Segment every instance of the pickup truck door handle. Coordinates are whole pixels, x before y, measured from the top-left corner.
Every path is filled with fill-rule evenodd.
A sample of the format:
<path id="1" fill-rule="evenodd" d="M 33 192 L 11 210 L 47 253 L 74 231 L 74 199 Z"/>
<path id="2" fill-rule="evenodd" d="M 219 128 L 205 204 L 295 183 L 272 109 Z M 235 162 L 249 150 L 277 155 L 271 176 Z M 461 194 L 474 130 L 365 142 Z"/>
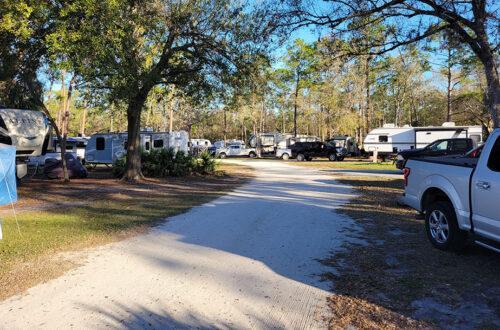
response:
<path id="1" fill-rule="evenodd" d="M 489 182 L 481 181 L 477 181 L 476 184 L 477 187 L 484 190 L 489 190 L 490 188 L 490 184 Z"/>

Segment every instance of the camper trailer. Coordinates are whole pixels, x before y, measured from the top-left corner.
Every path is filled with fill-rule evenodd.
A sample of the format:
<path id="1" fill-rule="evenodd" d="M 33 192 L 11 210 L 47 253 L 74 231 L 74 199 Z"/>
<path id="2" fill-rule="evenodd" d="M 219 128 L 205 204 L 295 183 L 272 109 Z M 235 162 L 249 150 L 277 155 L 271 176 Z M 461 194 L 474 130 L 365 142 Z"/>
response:
<path id="1" fill-rule="evenodd" d="M 377 151 L 379 155 L 384 156 L 394 154 L 407 149 L 422 148 L 436 140 L 440 139 L 461 138 L 471 138 L 477 144 L 481 143 L 483 134 L 481 126 L 455 126 L 453 122 L 448 122 L 440 126 L 418 127 L 405 126 L 403 127 L 397 127 L 393 124 L 387 124 L 380 128 L 375 129 L 369 132 L 364 141 L 364 147 L 366 151 L 371 153 Z"/>
<path id="2" fill-rule="evenodd" d="M 85 151 L 89 138 L 87 137 L 68 137 L 66 140 L 66 152 L 71 153 L 75 153 L 76 157 L 83 163 L 85 162 Z M 60 144 L 56 137 L 53 141 L 53 147 L 55 152 L 61 152 Z"/>
<path id="3" fill-rule="evenodd" d="M 358 156 L 360 153 L 358 146 L 358 145 L 355 138 L 346 135 L 343 135 L 339 136 L 334 136 L 333 138 L 326 140 L 329 142 L 335 145 L 337 149 L 341 149 L 345 152 L 347 156 Z"/>
<path id="4" fill-rule="evenodd" d="M 99 133 L 91 136 L 87 144 L 85 151 L 85 159 L 88 164 L 112 164 L 118 159 L 122 157 L 126 154 L 128 133 Z M 144 151 L 148 151 L 156 149 L 167 149 L 171 148 L 178 151 L 188 152 L 188 133 L 184 131 L 169 132 L 140 132 L 140 146 Z"/>
<path id="5" fill-rule="evenodd" d="M 38 156 L 44 154 L 50 146 L 52 129 L 47 118 L 42 112 L 31 110 L 10 109 L 0 108 L 0 143 L 14 146 L 16 149 L 16 171 L 18 179 L 24 177 L 27 173 L 27 161 L 30 156 Z"/>
<path id="6" fill-rule="evenodd" d="M 192 148 L 207 148 L 211 146 L 212 145 L 210 141 L 211 140 L 203 139 L 192 139 L 190 140 Z"/>

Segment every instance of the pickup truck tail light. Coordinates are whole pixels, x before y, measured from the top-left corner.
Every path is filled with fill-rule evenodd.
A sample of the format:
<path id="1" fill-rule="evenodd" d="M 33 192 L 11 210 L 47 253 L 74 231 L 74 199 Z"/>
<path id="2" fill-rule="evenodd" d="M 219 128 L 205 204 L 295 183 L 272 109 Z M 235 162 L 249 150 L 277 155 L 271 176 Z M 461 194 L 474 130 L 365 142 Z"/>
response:
<path id="1" fill-rule="evenodd" d="M 410 168 L 406 167 L 403 169 L 403 171 L 404 185 L 407 186 L 408 184 L 408 178 L 410 174 L 411 171 Z"/>

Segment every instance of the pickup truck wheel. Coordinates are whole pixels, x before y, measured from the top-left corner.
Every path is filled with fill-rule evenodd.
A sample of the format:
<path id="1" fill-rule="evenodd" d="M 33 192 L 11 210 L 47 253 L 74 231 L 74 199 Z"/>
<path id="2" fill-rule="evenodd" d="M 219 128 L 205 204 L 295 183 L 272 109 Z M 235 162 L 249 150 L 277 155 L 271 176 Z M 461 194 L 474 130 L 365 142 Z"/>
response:
<path id="1" fill-rule="evenodd" d="M 226 154 L 224 153 L 220 153 L 219 156 L 220 159 L 222 159 L 226 158 Z"/>
<path id="2" fill-rule="evenodd" d="M 428 206 L 425 213 L 425 223 L 427 236 L 431 243 L 437 248 L 443 250 L 461 251 L 465 247 L 465 243 L 467 238 L 467 233 L 459 228 L 453 206 L 450 202 L 444 201 L 438 201 Z"/>
<path id="3" fill-rule="evenodd" d="M 287 159 L 288 161 L 290 157 L 288 153 L 285 153 L 282 155 L 282 159 L 286 161 Z"/>
<path id="4" fill-rule="evenodd" d="M 298 154 L 296 157 L 297 161 L 303 161 L 305 160 L 305 156 L 302 154 Z"/>
<path id="5" fill-rule="evenodd" d="M 249 155 L 250 158 L 255 158 L 256 157 L 256 153 L 254 152 L 250 152 Z"/>
<path id="6" fill-rule="evenodd" d="M 330 161 L 337 161 L 337 155 L 335 154 L 330 154 L 328 158 L 329 158 Z"/>

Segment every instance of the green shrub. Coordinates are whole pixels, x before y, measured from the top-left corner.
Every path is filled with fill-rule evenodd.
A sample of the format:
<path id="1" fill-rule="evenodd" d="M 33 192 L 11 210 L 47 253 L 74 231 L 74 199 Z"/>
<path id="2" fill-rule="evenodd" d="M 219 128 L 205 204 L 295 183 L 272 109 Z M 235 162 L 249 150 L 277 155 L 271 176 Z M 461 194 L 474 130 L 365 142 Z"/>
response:
<path id="1" fill-rule="evenodd" d="M 195 174 L 201 174 L 205 175 L 214 173 L 216 169 L 216 163 L 214 158 L 207 152 L 201 153 L 198 157 L 194 157 L 182 151 L 175 152 L 173 149 L 159 149 L 148 152 L 142 152 L 141 158 L 142 168 L 142 173 L 147 177 L 152 177 L 185 176 Z M 114 176 L 119 177 L 123 176 L 125 172 L 126 160 L 126 156 L 116 160 L 113 167 L 113 172 Z"/>
<path id="2" fill-rule="evenodd" d="M 214 158 L 209 152 L 205 151 L 200 154 L 198 159 L 197 160 L 197 167 L 196 172 L 202 174 L 213 174 L 216 170 L 216 162 Z"/>
<path id="3" fill-rule="evenodd" d="M 113 175 L 114 176 L 118 178 L 123 177 L 124 173 L 125 175 L 126 161 L 126 156 L 123 156 L 123 157 L 116 159 L 113 165 L 112 171 Z"/>

